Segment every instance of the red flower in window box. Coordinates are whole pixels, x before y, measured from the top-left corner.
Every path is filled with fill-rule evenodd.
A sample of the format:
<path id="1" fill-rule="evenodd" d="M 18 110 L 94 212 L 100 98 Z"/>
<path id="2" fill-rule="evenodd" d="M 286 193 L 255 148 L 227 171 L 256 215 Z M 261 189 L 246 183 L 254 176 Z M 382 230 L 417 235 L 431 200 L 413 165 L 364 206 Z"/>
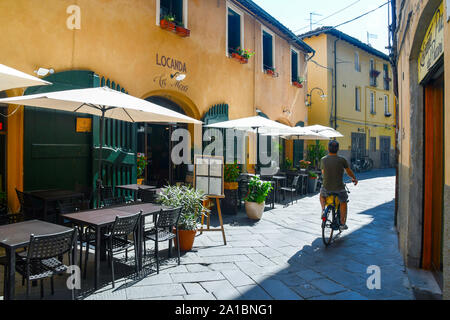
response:
<path id="1" fill-rule="evenodd" d="M 190 35 L 190 30 L 186 28 L 185 28 L 182 26 L 176 26 L 176 34 L 182 37 L 189 37 Z"/>
<path id="2" fill-rule="evenodd" d="M 176 26 L 176 24 L 175 23 L 165 19 L 162 19 L 160 22 L 160 27 L 163 29 L 171 31 L 175 30 Z"/>
<path id="3" fill-rule="evenodd" d="M 265 70 L 268 75 L 274 76 L 275 75 L 275 71 L 272 69 L 267 69 Z"/>

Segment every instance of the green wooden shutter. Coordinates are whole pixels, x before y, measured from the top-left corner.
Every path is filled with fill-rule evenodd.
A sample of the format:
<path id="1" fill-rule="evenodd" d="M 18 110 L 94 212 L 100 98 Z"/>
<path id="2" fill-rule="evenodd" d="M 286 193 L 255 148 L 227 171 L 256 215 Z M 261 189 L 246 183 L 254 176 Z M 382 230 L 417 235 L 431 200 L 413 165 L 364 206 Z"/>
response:
<path id="1" fill-rule="evenodd" d="M 304 146 L 304 140 L 295 140 L 294 142 L 294 146 L 293 163 L 294 167 L 299 167 L 299 164 L 300 160 L 303 160 Z M 300 122 L 295 125 L 298 127 L 304 127 L 304 122 Z"/>

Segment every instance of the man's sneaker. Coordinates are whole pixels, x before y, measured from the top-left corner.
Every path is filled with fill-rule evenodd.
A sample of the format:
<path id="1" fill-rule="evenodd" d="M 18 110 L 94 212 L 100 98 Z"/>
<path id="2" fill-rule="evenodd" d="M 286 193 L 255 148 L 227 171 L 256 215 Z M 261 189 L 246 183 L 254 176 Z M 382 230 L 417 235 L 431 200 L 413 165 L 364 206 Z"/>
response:
<path id="1" fill-rule="evenodd" d="M 340 231 L 348 230 L 348 226 L 345 224 L 343 225 L 342 225 L 339 227 Z"/>

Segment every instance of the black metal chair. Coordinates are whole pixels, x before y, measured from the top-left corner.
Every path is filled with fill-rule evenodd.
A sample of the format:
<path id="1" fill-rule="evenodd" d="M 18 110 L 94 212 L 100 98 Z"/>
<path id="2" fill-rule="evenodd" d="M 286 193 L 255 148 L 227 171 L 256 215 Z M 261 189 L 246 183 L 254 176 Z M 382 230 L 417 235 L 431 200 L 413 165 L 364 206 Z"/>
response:
<path id="1" fill-rule="evenodd" d="M 138 198 L 141 199 L 142 202 L 147 203 L 155 203 L 157 199 L 157 193 L 156 189 L 139 189 L 138 194 Z"/>
<path id="2" fill-rule="evenodd" d="M 76 229 L 72 229 L 64 232 L 54 234 L 37 236 L 31 235 L 29 245 L 27 250 L 17 254 L 18 260 L 16 264 L 16 270 L 23 276 L 23 283 L 26 279 L 27 285 L 26 291 L 27 299 L 29 296 L 30 281 L 40 280 L 41 287 L 40 290 L 40 295 L 42 299 L 44 295 L 43 279 L 47 278 L 51 278 L 51 291 L 53 296 L 54 288 L 53 276 L 67 272 L 68 268 L 59 258 L 68 252 L 69 257 L 69 265 L 73 265 L 72 256 L 75 257 L 76 248 L 75 243 L 77 235 Z"/>
<path id="3" fill-rule="evenodd" d="M 123 204 L 126 202 L 124 196 L 120 196 L 118 197 L 114 196 L 113 190 L 113 186 L 104 186 L 101 190 L 101 200 L 103 204 L 104 207 L 109 207 Z"/>
<path id="4" fill-rule="evenodd" d="M 144 232 L 144 241 L 151 240 L 155 242 L 155 255 L 157 267 L 157 273 L 159 273 L 159 248 L 158 243 L 164 241 L 169 241 L 169 247 L 168 254 L 169 258 L 171 257 L 172 245 L 172 239 L 176 238 L 177 240 L 178 266 L 180 263 L 180 250 L 178 230 L 178 222 L 180 217 L 181 211 L 181 206 L 176 208 L 163 208 L 158 214 L 156 220 L 155 226 L 151 229 Z M 174 227 L 176 231 L 175 235 L 173 231 Z"/>
<path id="5" fill-rule="evenodd" d="M 43 204 L 36 199 L 29 195 L 25 193 L 20 191 L 16 189 L 15 189 L 20 205 L 20 210 L 19 214 L 22 218 L 24 220 L 29 220 L 39 218 L 39 213 L 42 213 L 43 208 Z"/>
<path id="6" fill-rule="evenodd" d="M 129 216 L 121 217 L 117 216 L 113 226 L 110 230 L 110 232 L 105 235 L 107 247 L 112 273 L 112 287 L 115 288 L 114 265 L 113 255 L 116 254 L 125 252 L 125 259 L 128 260 L 128 249 L 134 247 L 135 255 L 135 261 L 136 273 L 139 273 L 139 268 L 138 259 L 140 258 L 138 252 L 138 227 L 142 212 Z M 133 234 L 133 241 L 128 240 L 129 234 Z"/>
<path id="7" fill-rule="evenodd" d="M 282 187 L 281 190 L 282 190 L 284 194 L 284 198 L 286 198 L 286 192 L 290 192 L 291 196 L 291 204 L 293 204 L 293 196 L 295 192 L 297 195 L 298 185 L 298 181 L 300 176 L 295 176 L 293 179 L 291 187 Z M 297 198 L 296 201 L 297 203 Z"/>
<path id="8" fill-rule="evenodd" d="M 238 181 L 238 194 L 239 208 L 241 208 L 243 199 L 247 196 L 248 192 L 248 184 L 249 180 L 245 178 L 244 178 Z"/>

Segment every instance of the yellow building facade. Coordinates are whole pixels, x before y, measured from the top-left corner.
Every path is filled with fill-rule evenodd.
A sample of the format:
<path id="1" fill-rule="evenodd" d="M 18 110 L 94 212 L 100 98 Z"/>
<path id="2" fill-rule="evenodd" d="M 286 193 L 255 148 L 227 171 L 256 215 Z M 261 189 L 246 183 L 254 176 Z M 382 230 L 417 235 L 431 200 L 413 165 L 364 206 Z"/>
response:
<path id="1" fill-rule="evenodd" d="M 394 98 L 392 84 L 392 72 L 388 57 L 384 54 L 361 42 L 335 29 L 324 27 L 305 34 L 300 37 L 315 50 L 315 54 L 308 65 L 308 99 L 310 103 L 307 122 L 336 128 L 345 137 L 336 139 L 340 142 L 340 154 L 346 157 L 350 161 L 368 156 L 373 162 L 375 168 L 386 167 L 393 167 L 395 163 L 395 121 Z"/>
<path id="2" fill-rule="evenodd" d="M 220 0 L 216 1 L 194 0 L 51 0 L 45 1 L 7 0 L 0 3 L 0 25 L 3 43 L 0 58 L 1 63 L 31 74 L 40 67 L 55 71 L 44 78 L 65 89 L 83 87 L 70 81 L 80 75 L 70 72 L 83 71 L 93 78 L 92 85 L 108 85 L 137 97 L 159 102 L 197 119 L 204 119 L 215 106 L 226 105 L 226 112 L 221 113 L 222 118 L 234 119 L 256 115 L 258 109 L 271 119 L 292 126 L 300 122 L 307 123 L 306 87 L 300 88 L 293 85 L 293 68 L 299 77 L 306 77 L 306 62 L 313 50 L 267 13 L 251 1 Z M 28 190 L 37 188 L 26 165 L 41 154 L 37 148 L 48 142 L 37 141 L 29 127 L 35 116 L 33 109 L 11 106 L 6 109 L 15 113 L 7 119 L 7 131 L 0 133 L 7 138 L 2 152 L 6 162 L 6 171 L 3 175 L 10 211 L 18 211 L 18 204 L 14 189 Z M 167 13 L 179 15 L 175 19 L 191 32 L 185 37 L 161 27 L 161 20 Z M 233 58 L 230 49 L 237 43 L 240 48 L 256 53 L 245 64 Z M 6 91 L 4 96 L 24 95 L 24 88 Z M 57 176 L 71 175 L 64 167 L 49 173 Z M 49 181 L 43 187 L 61 187 L 55 176 L 55 181 Z M 87 138 L 87 150 L 96 149 L 95 142 Z M 293 157 L 292 144 L 287 144 L 286 156 Z M 134 147 L 140 141 L 133 136 L 129 139 Z M 182 81 L 176 80 L 177 72 L 186 76 Z M 69 178 L 64 186 L 69 188 L 74 186 Z M 189 129 L 198 138 L 202 131 Z M 267 73 L 266 69 L 276 69 L 274 76 Z M 136 156 L 136 148 L 129 149 L 129 154 Z M 51 168 L 52 160 L 47 158 L 45 163 Z M 293 67 L 293 56 L 297 62 Z M 248 150 L 248 158 L 253 150 Z M 48 128 L 53 129 L 50 121 Z"/>

